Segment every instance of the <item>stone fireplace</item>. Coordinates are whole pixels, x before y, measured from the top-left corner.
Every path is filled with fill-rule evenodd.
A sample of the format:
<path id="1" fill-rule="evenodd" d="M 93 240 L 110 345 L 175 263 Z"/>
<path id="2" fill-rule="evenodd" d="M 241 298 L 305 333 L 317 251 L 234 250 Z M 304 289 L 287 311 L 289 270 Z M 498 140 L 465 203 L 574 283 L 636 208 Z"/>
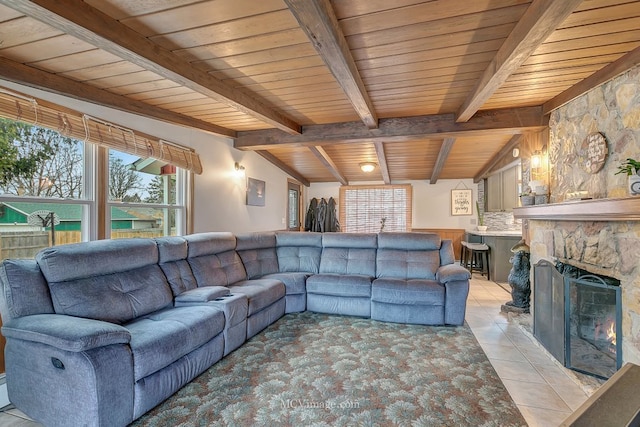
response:
<path id="1" fill-rule="evenodd" d="M 543 259 L 555 265 L 558 261 L 581 269 L 592 274 L 611 277 L 619 282 L 621 317 L 619 327 L 621 344 L 622 362 L 632 362 L 640 365 L 640 198 L 625 198 L 621 199 L 603 199 L 552 204 L 539 206 L 518 208 L 516 215 L 526 220 L 525 225 L 528 230 L 532 266 Z M 606 295 L 600 290 L 581 291 L 581 300 L 610 302 L 611 295 Z M 580 328 L 593 328 L 593 334 L 599 334 L 607 320 L 607 314 L 604 308 L 600 307 L 601 317 Z M 535 296 L 532 301 L 535 316 Z"/>
<path id="2" fill-rule="evenodd" d="M 620 327 L 623 362 L 640 363 L 640 196 L 629 197 L 626 176 L 617 173 L 619 165 L 630 157 L 639 160 L 640 152 L 640 66 L 635 66 L 556 109 L 550 115 L 548 138 L 531 149 L 542 150 L 545 145 L 548 149 L 546 182 L 550 191 L 549 204 L 514 208 L 514 217 L 523 221 L 523 231 L 531 250 L 532 266 L 543 259 L 553 263 L 560 261 L 598 275 L 611 277 L 619 281 L 622 314 Z M 599 170 L 585 168 L 584 144 L 589 135 L 597 132 L 604 136 L 607 146 L 606 160 Z M 523 180 L 529 172 L 523 161 Z M 589 200 L 569 200 L 574 197 L 593 198 Z M 531 303 L 535 311 L 535 297 Z"/>

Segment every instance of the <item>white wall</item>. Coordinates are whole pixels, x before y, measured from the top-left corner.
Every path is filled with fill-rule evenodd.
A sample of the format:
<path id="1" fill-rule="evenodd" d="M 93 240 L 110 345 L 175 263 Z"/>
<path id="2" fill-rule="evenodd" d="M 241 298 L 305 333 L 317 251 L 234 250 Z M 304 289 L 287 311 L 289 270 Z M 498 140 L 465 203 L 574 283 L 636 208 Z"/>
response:
<path id="1" fill-rule="evenodd" d="M 199 152 L 205 173 L 196 177 L 195 194 L 195 231 L 220 231 L 243 232 L 285 229 L 285 221 L 287 198 L 287 175 L 255 153 L 236 150 L 227 142 L 212 141 L 207 135 L 198 132 L 191 140 L 191 146 Z M 248 177 L 265 181 L 265 207 L 246 205 L 246 181 Z M 245 176 L 238 176 L 234 168 L 234 162 L 239 162 L 245 169 Z"/>
<path id="2" fill-rule="evenodd" d="M 474 229 L 477 223 L 475 204 L 477 197 L 478 185 L 473 183 L 473 179 L 463 180 L 439 180 L 433 185 L 426 181 L 404 181 L 397 184 L 411 184 L 413 188 L 413 228 L 447 228 Z M 473 216 L 452 216 L 450 207 L 451 199 L 451 190 L 466 188 L 473 189 Z M 313 183 L 306 192 L 305 199 L 305 208 L 311 198 L 325 198 L 334 197 L 338 202 L 340 183 Z M 364 184 L 372 183 L 353 183 L 353 185 Z M 372 184 L 382 184 L 376 182 Z"/>
<path id="3" fill-rule="evenodd" d="M 0 80 L 0 86 L 40 98 L 132 129 L 195 149 L 201 158 L 204 173 L 195 176 L 195 199 L 194 232 L 221 231 L 242 232 L 284 229 L 283 219 L 286 213 L 287 191 L 287 175 L 257 154 L 234 149 L 230 139 L 216 136 L 202 131 L 174 125 L 103 107 Z M 245 167 L 246 176 L 266 181 L 266 206 L 261 207 L 245 205 L 245 179 L 235 176 L 234 164 L 237 160 Z"/>

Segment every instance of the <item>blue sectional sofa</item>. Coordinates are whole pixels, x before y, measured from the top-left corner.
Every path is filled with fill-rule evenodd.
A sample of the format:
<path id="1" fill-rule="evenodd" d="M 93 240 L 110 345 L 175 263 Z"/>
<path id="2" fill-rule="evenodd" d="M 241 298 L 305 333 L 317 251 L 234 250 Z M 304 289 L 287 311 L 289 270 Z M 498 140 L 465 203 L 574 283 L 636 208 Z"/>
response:
<path id="1" fill-rule="evenodd" d="M 46 425 L 67 426 L 124 426 L 135 420 L 286 313 L 309 311 L 366 317 L 383 321 L 437 325 L 459 325 L 463 324 L 470 277 L 467 270 L 455 264 L 451 242 L 427 233 L 393 233 L 371 234 L 279 232 L 233 235 L 219 232 L 153 239 L 102 240 L 43 249 L 34 260 L 4 260 L 0 268 L 2 332 L 6 339 L 5 356 L 7 383 L 10 401 L 29 416 Z"/>

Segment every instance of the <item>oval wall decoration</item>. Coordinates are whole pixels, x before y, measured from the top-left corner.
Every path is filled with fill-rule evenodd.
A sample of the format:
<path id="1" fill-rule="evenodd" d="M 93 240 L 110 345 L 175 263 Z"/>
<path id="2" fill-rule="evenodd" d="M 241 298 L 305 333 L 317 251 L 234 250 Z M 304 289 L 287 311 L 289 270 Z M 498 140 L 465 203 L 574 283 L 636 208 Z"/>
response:
<path id="1" fill-rule="evenodd" d="M 600 171 L 603 167 L 608 153 L 608 149 L 605 137 L 599 132 L 595 132 L 588 135 L 584 140 L 578 150 L 578 161 L 579 165 L 585 172 L 594 174 Z"/>

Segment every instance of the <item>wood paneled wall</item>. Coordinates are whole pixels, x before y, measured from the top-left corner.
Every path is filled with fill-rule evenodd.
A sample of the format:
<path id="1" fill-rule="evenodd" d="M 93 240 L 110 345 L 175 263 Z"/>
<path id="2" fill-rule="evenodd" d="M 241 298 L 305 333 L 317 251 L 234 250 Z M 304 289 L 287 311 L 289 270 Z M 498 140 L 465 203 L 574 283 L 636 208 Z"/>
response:
<path id="1" fill-rule="evenodd" d="M 413 228 L 412 231 L 417 232 L 426 232 L 438 234 L 443 240 L 445 239 L 452 240 L 454 252 L 456 259 L 460 256 L 461 246 L 461 241 L 463 240 L 465 233 L 465 229 L 457 229 L 427 228 Z"/>

